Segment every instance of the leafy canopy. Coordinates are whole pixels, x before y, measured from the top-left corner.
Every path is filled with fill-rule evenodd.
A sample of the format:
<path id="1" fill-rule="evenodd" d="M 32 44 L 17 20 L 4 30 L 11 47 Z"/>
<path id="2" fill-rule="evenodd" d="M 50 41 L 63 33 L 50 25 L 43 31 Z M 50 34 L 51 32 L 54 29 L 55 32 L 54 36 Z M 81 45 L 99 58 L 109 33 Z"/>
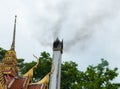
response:
<path id="1" fill-rule="evenodd" d="M 119 69 L 115 68 L 111 69 L 109 68 L 109 64 L 107 60 L 101 59 L 101 63 L 95 66 L 91 65 L 88 66 L 85 71 L 81 71 L 77 68 L 78 66 L 78 64 L 74 62 L 70 61 L 71 62 L 63 62 L 61 65 L 61 89 L 118 89 L 119 86 L 120 88 L 120 83 L 113 83 L 113 81 L 118 75 L 117 70 Z M 51 67 L 51 62 L 49 62 L 53 59 L 50 56 L 50 54 L 46 52 L 42 52 L 40 55 L 39 60 L 39 64 L 37 68 L 34 71 L 33 81 L 35 82 L 41 79 L 50 71 Z M 31 62 L 24 62 L 24 59 L 20 58 L 22 59 L 17 59 L 19 68 L 19 74 L 23 74 L 29 70 L 30 68 L 36 64 L 36 60 Z M 6 51 L 7 50 L 3 50 L 5 49 L 0 48 L 0 59 L 2 59 L 3 58 Z"/>

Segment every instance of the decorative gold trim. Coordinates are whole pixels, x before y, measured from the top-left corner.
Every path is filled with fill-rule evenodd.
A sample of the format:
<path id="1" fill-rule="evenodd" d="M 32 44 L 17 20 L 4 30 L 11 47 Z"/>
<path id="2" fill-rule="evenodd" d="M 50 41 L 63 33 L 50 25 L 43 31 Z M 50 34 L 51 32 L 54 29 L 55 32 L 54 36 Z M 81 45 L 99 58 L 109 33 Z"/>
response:
<path id="1" fill-rule="evenodd" d="M 55 69 L 55 65 L 53 63 L 52 61 L 53 69 L 51 69 L 51 71 L 43 78 L 39 81 L 35 83 L 30 83 L 33 84 L 43 84 L 47 87 L 44 89 L 48 89 L 49 79 L 50 79 L 50 75 L 53 74 L 53 73 Z"/>
<path id="2" fill-rule="evenodd" d="M 0 89 L 4 89 L 1 83 L 0 84 Z"/>
<path id="3" fill-rule="evenodd" d="M 39 63 L 39 59 L 36 64 L 36 65 L 33 66 L 29 71 L 24 74 L 23 75 L 23 76 L 28 77 L 29 77 L 29 78 L 32 82 L 33 73 L 33 69 L 34 71 L 35 67 L 36 69 Z"/>

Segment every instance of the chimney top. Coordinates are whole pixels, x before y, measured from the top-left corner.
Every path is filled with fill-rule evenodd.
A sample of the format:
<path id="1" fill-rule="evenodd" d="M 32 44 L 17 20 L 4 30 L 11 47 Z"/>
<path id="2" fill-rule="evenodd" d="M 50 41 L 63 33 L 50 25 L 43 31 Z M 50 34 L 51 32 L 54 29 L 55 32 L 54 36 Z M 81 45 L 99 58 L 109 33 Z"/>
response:
<path id="1" fill-rule="evenodd" d="M 63 51 L 63 39 L 61 42 L 57 36 L 57 39 L 54 41 L 53 46 L 53 51 L 61 51 L 62 54 Z"/>

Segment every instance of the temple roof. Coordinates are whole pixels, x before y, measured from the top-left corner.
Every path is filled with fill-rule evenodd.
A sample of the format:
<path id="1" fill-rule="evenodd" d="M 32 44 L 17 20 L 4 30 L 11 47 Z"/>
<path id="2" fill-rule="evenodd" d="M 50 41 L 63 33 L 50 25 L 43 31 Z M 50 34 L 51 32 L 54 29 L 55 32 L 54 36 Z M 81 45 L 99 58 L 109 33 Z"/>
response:
<path id="1" fill-rule="evenodd" d="M 46 89 L 46 86 L 43 84 L 38 84 L 34 85 L 28 85 L 28 89 Z"/>
<path id="2" fill-rule="evenodd" d="M 30 83 L 27 84 L 28 77 L 17 77 L 15 78 L 11 81 L 11 82 L 8 87 L 10 89 L 47 89 L 47 85 L 43 83 L 39 84 L 28 84 Z"/>
<path id="3" fill-rule="evenodd" d="M 18 70 L 17 61 L 15 49 L 15 41 L 16 25 L 16 17 L 18 16 L 15 16 L 14 28 L 13 37 L 12 44 L 10 50 L 9 50 L 5 53 L 5 57 L 3 59 L 1 64 L 0 65 L 0 89 L 48 89 L 49 77 L 51 73 L 52 75 L 53 71 L 49 72 L 45 77 L 36 83 L 32 84 L 32 80 L 31 82 L 33 76 L 34 68 L 36 68 L 38 66 L 39 62 L 39 59 L 38 61 L 30 70 L 23 75 L 19 76 L 18 75 Z"/>
<path id="4" fill-rule="evenodd" d="M 4 74 L 7 74 L 15 76 L 19 74 L 18 73 L 17 61 L 15 49 L 15 41 L 16 27 L 16 20 L 17 16 L 15 16 L 14 26 L 13 37 L 11 46 L 10 50 L 8 50 L 5 54 L 5 56 L 2 60 L 3 70 L 4 68 L 3 72 L 4 70 Z"/>
<path id="5" fill-rule="evenodd" d="M 11 46 L 11 49 L 9 50 L 15 50 L 15 41 L 16 29 L 16 20 L 17 16 L 15 15 L 14 27 L 13 38 Z"/>
<path id="6" fill-rule="evenodd" d="M 22 89 L 26 86 L 24 84 L 26 83 L 27 77 L 23 78 L 24 77 L 20 77 L 18 78 L 14 78 L 11 82 L 8 87 L 10 89 Z"/>

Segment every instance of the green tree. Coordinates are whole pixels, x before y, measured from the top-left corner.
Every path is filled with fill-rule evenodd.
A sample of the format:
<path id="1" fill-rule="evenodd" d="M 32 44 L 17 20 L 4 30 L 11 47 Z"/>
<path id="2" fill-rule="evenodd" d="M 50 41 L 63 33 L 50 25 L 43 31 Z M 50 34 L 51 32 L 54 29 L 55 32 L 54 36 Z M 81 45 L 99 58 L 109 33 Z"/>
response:
<path id="1" fill-rule="evenodd" d="M 34 71 L 33 82 L 37 81 L 41 79 L 49 72 L 50 72 L 51 68 L 51 59 L 50 54 L 46 52 L 42 52 L 39 58 L 38 57 L 39 62 L 38 66 Z M 25 73 L 36 64 L 37 60 L 36 58 L 36 62 L 34 61 L 27 63 L 21 63 L 24 65 L 21 69 L 21 73 L 24 74 Z M 21 66 L 23 65 L 18 65 Z"/>
<path id="2" fill-rule="evenodd" d="M 0 60 L 1 62 L 4 56 L 5 56 L 6 50 L 0 47 Z"/>
<path id="3" fill-rule="evenodd" d="M 101 63 L 100 63 L 96 66 L 91 65 L 87 67 L 85 71 L 82 71 L 78 70 L 78 64 L 75 64 L 77 63 L 71 61 L 69 62 L 63 62 L 61 65 L 61 89 L 118 89 L 119 86 L 120 88 L 120 83 L 113 83 L 113 81 L 118 75 L 117 70 L 119 69 L 115 68 L 111 69 L 110 70 L 108 61 L 101 59 Z M 38 57 L 39 63 L 39 64 L 37 68 L 34 71 L 33 81 L 35 82 L 43 78 L 51 69 L 51 62 L 49 62 L 53 59 L 50 56 L 50 54 L 46 52 L 42 52 L 39 58 Z M 19 73 L 23 74 L 29 70 L 32 67 L 36 64 L 37 60 L 36 61 L 28 62 L 29 63 L 24 62 L 24 59 L 20 58 L 22 59 L 17 59 L 19 68 L 22 71 Z M 5 50 L 2 48 L 0 48 L 0 58 L 2 59 L 4 57 L 6 50 Z"/>
<path id="4" fill-rule="evenodd" d="M 24 59 L 22 58 L 18 58 L 20 59 L 17 59 L 19 69 L 21 69 L 25 66 Z"/>
<path id="5" fill-rule="evenodd" d="M 24 59 L 23 58 L 19 58 L 18 60 L 17 58 L 18 68 L 18 74 L 21 75 L 22 73 L 21 72 L 23 71 L 21 71 L 24 66 L 25 66 Z"/>
<path id="6" fill-rule="evenodd" d="M 76 78 L 77 82 L 73 84 L 72 89 L 118 89 L 118 85 L 120 85 L 116 83 L 112 83 L 113 79 L 115 79 L 115 76 L 116 78 L 118 74 L 117 72 L 117 68 L 111 69 L 109 68 L 109 64 L 106 60 L 102 59 L 101 60 L 102 62 L 96 66 L 88 66 L 85 72 L 81 72 L 78 74 L 78 78 Z"/>
<path id="7" fill-rule="evenodd" d="M 74 62 L 70 61 L 71 62 L 64 62 L 61 67 L 61 89 L 72 89 L 72 86 L 75 85 L 73 84 L 77 82 L 78 74 L 79 74 L 79 70 L 77 68 L 78 65 Z"/>
<path id="8" fill-rule="evenodd" d="M 51 71 L 52 59 L 50 56 L 50 54 L 46 52 L 42 52 L 40 55 L 39 60 L 39 64 L 37 68 L 35 69 L 34 76 L 33 76 L 35 80 L 39 80 L 43 78 L 47 73 Z"/>

